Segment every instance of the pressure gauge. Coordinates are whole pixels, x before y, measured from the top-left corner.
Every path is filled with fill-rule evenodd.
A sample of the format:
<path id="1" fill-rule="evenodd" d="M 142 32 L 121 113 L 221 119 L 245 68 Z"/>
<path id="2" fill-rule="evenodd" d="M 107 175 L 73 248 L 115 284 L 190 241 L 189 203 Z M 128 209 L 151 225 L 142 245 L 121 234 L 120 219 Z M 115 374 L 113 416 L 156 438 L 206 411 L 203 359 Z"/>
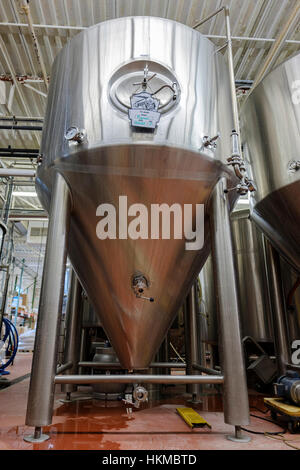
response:
<path id="1" fill-rule="evenodd" d="M 68 128 L 65 133 L 65 139 L 70 142 L 70 141 L 74 141 L 78 143 L 81 143 L 85 140 L 86 132 L 84 129 L 79 129 L 79 128 L 75 126 L 72 126 Z"/>

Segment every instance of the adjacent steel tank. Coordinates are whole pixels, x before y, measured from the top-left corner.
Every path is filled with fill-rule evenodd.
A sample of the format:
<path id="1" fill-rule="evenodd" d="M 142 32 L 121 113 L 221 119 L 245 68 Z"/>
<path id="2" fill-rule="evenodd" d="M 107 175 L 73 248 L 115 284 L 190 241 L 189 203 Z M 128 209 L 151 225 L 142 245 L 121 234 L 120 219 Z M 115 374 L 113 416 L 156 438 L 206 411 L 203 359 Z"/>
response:
<path id="1" fill-rule="evenodd" d="M 272 316 L 268 290 L 268 285 L 264 254 L 263 236 L 261 232 L 249 218 L 250 213 L 248 209 L 236 210 L 231 214 L 231 222 L 233 249 L 234 258 L 237 274 L 236 278 L 240 309 L 240 317 L 242 337 L 250 336 L 258 342 L 273 342 Z M 218 344 L 217 309 L 216 295 L 214 287 L 213 270 L 211 255 L 209 257 L 199 275 L 202 291 L 202 303 L 203 314 L 199 328 L 202 341 L 214 344 Z"/>
<path id="2" fill-rule="evenodd" d="M 226 165 L 226 158 L 231 154 L 230 141 L 233 121 L 228 71 L 222 55 L 209 40 L 187 26 L 168 20 L 149 17 L 130 17 L 104 22 L 87 29 L 72 39 L 57 56 L 53 66 L 41 147 L 42 160 L 38 170 L 36 183 L 39 196 L 45 208 L 49 209 L 54 171 L 60 172 L 68 183 L 72 196 L 72 208 L 69 247 L 69 256 L 73 266 L 98 315 L 107 335 L 123 366 L 128 369 L 145 368 L 151 362 L 183 300 L 209 253 L 208 228 L 208 202 L 215 184 L 222 175 L 227 175 L 229 190 L 237 185 L 237 179 Z M 100 204 L 113 204 L 118 211 L 120 196 L 126 195 L 128 206 L 138 203 L 145 204 L 150 214 L 151 204 L 205 204 L 205 241 L 202 250 L 186 251 L 184 239 L 151 239 L 109 238 L 101 240 L 97 237 L 96 228 L 100 218 L 96 212 Z M 151 302 L 136 295 L 134 282 L 138 276 L 143 286 L 143 295 L 155 300 Z M 220 132 L 216 150 L 208 138 L 216 136 Z M 231 203 L 235 200 L 235 191 L 230 191 Z M 117 219 L 117 231 L 122 225 L 121 219 Z"/>
<path id="3" fill-rule="evenodd" d="M 263 238 L 262 234 L 249 217 L 249 209 L 234 211 L 231 216 L 231 221 L 234 255 L 237 273 L 237 285 L 239 294 L 241 327 L 243 337 L 250 336 L 259 342 L 273 342 L 273 337 L 271 308 L 269 300 L 267 275 L 265 265 Z"/>
<path id="4" fill-rule="evenodd" d="M 300 56 L 299 53 L 277 67 L 263 79 L 247 100 L 241 112 L 242 128 L 242 134 L 245 158 L 248 162 L 258 190 L 252 195 L 252 217 L 270 240 L 296 270 L 300 271 L 300 159 L 299 155 L 300 139 Z"/>

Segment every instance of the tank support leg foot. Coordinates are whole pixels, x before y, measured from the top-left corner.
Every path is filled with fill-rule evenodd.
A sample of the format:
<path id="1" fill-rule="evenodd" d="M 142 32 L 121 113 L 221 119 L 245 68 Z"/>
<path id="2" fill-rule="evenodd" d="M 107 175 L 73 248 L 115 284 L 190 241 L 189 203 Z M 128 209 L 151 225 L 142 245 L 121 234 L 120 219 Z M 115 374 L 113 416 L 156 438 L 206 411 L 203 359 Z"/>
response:
<path id="1" fill-rule="evenodd" d="M 50 436 L 42 433 L 42 428 L 40 427 L 35 427 L 34 434 L 30 435 L 24 436 L 24 441 L 32 443 L 40 443 L 50 439 Z"/>
<path id="2" fill-rule="evenodd" d="M 242 432 L 242 430 L 240 426 L 235 426 L 235 434 L 226 436 L 227 439 L 234 442 L 247 443 L 251 441 L 251 437 L 243 435 Z"/>

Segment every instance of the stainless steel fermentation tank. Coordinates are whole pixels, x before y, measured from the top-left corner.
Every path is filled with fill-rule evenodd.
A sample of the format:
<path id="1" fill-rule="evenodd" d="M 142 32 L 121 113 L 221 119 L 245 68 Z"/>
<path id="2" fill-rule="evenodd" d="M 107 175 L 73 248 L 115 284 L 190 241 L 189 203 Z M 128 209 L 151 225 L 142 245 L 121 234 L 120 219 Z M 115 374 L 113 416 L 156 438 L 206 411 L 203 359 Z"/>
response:
<path id="1" fill-rule="evenodd" d="M 237 272 L 237 281 L 240 303 L 240 313 L 242 333 L 243 337 L 250 336 L 254 338 L 257 342 L 272 342 L 273 338 L 271 309 L 269 300 L 267 275 L 266 271 L 264 251 L 263 236 L 261 232 L 249 218 L 249 209 L 234 211 L 231 217 L 231 221 L 233 240 L 233 249 Z"/>
<path id="2" fill-rule="evenodd" d="M 234 211 L 231 215 L 231 223 L 234 259 L 237 272 L 237 282 L 240 310 L 241 332 L 243 337 L 249 336 L 258 342 L 272 342 L 274 337 L 272 327 L 272 316 L 268 290 L 268 284 L 264 252 L 263 236 L 261 232 L 249 218 L 250 213 L 248 209 Z M 218 308 L 214 286 L 213 269 L 211 256 L 209 256 L 199 276 L 202 293 L 202 304 L 201 327 L 202 342 L 210 344 L 217 344 L 218 333 L 217 324 L 217 308 Z"/>
<path id="3" fill-rule="evenodd" d="M 41 147 L 42 160 L 37 173 L 36 185 L 38 194 L 44 206 L 50 213 L 50 225 L 42 288 L 37 340 L 39 356 L 34 359 L 26 423 L 38 427 L 51 423 L 55 369 L 55 319 L 59 314 L 59 300 L 51 304 L 51 295 L 59 299 L 61 288 L 61 272 L 67 251 L 75 271 L 101 320 L 104 329 L 123 367 L 129 370 L 147 368 L 163 340 L 171 323 L 208 255 L 211 243 L 214 250 L 215 279 L 221 305 L 220 323 L 224 368 L 224 405 L 226 422 L 240 426 L 248 422 L 248 402 L 240 339 L 234 270 L 232 265 L 229 212 L 238 194 L 232 189 L 240 182 L 226 162 L 231 153 L 231 133 L 235 123 L 232 103 L 234 81 L 223 56 L 208 39 L 185 25 L 164 19 L 148 17 L 129 17 L 105 22 L 85 30 L 70 41 L 57 56 L 53 66 Z M 124 238 L 99 240 L 96 233 L 98 205 L 105 203 L 113 204 L 118 212 L 119 197 L 127 195 L 127 204 L 143 203 L 150 210 L 150 204 L 205 204 L 204 247 L 197 250 L 185 250 L 185 239 L 136 239 Z M 158 104 L 153 115 L 152 129 L 137 128 L 131 112 L 136 95 L 142 92 L 150 93 L 151 103 Z M 42 384 L 43 360 L 51 362 L 52 392 L 48 391 L 51 381 Z M 141 297 L 133 284 L 137 275 L 142 279 L 144 297 L 154 298 L 154 303 Z M 208 377 L 193 376 L 186 381 L 209 381 Z M 38 401 L 32 399 L 40 386 L 44 389 Z M 46 320 L 51 313 L 52 322 L 46 334 Z M 68 384 L 77 378 L 67 376 Z M 117 233 L 122 228 L 117 219 Z M 211 141 L 220 132 L 221 138 Z"/>
<path id="4" fill-rule="evenodd" d="M 258 189 L 252 197 L 252 217 L 275 247 L 288 261 L 296 270 L 300 271 L 300 161 L 299 157 L 300 137 L 300 56 L 299 53 L 277 67 L 263 79 L 246 101 L 241 114 L 244 154 L 250 165 Z"/>
<path id="5" fill-rule="evenodd" d="M 41 149 L 44 159 L 38 171 L 37 191 L 45 207 L 49 210 L 54 171 L 59 171 L 69 185 L 72 195 L 73 209 L 71 219 L 69 255 L 73 266 L 96 311 L 100 315 L 103 326 L 123 366 L 131 370 L 147 367 L 160 345 L 193 279 L 206 258 L 209 250 L 207 241 L 201 251 L 186 251 L 184 240 L 98 240 L 95 227 L 101 218 L 95 214 L 100 203 L 112 203 L 118 209 L 120 195 L 127 195 L 129 205 L 136 203 L 144 203 L 150 212 L 150 204 L 206 204 L 221 173 L 231 174 L 221 162 L 230 154 L 230 136 L 233 125 L 227 69 L 222 56 L 216 53 L 212 43 L 191 29 L 171 21 L 149 18 L 130 18 L 110 21 L 98 25 L 75 37 L 56 58 L 53 68 Z M 177 84 L 177 99 L 173 100 L 172 92 L 167 86 L 157 95 L 161 103 L 161 118 L 155 133 L 136 132 L 130 125 L 128 111 L 131 96 L 139 87 L 133 84 L 142 81 L 145 66 L 149 67 L 150 75 L 157 74 L 149 83 L 153 92 L 165 85 Z M 144 294 L 155 299 L 153 303 L 136 298 L 130 282 L 136 273 L 142 273 L 150 285 Z M 68 142 L 65 137 L 66 130 L 73 126 L 86 130 L 86 143 Z M 203 136 L 215 136 L 219 131 L 222 137 L 218 142 L 216 154 L 203 146 Z"/>

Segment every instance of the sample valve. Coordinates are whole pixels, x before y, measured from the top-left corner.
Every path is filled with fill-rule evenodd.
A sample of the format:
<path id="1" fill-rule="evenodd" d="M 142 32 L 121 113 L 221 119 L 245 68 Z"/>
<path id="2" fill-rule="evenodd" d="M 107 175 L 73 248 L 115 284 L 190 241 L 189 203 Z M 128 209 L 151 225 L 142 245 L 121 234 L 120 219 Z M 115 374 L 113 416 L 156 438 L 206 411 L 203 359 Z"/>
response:
<path id="1" fill-rule="evenodd" d="M 149 288 L 149 283 L 145 276 L 141 274 L 137 275 L 135 275 L 132 279 L 132 288 L 137 298 L 139 298 L 150 301 L 150 302 L 154 302 L 154 298 L 152 297 L 147 297 L 143 295 L 144 291 Z"/>

